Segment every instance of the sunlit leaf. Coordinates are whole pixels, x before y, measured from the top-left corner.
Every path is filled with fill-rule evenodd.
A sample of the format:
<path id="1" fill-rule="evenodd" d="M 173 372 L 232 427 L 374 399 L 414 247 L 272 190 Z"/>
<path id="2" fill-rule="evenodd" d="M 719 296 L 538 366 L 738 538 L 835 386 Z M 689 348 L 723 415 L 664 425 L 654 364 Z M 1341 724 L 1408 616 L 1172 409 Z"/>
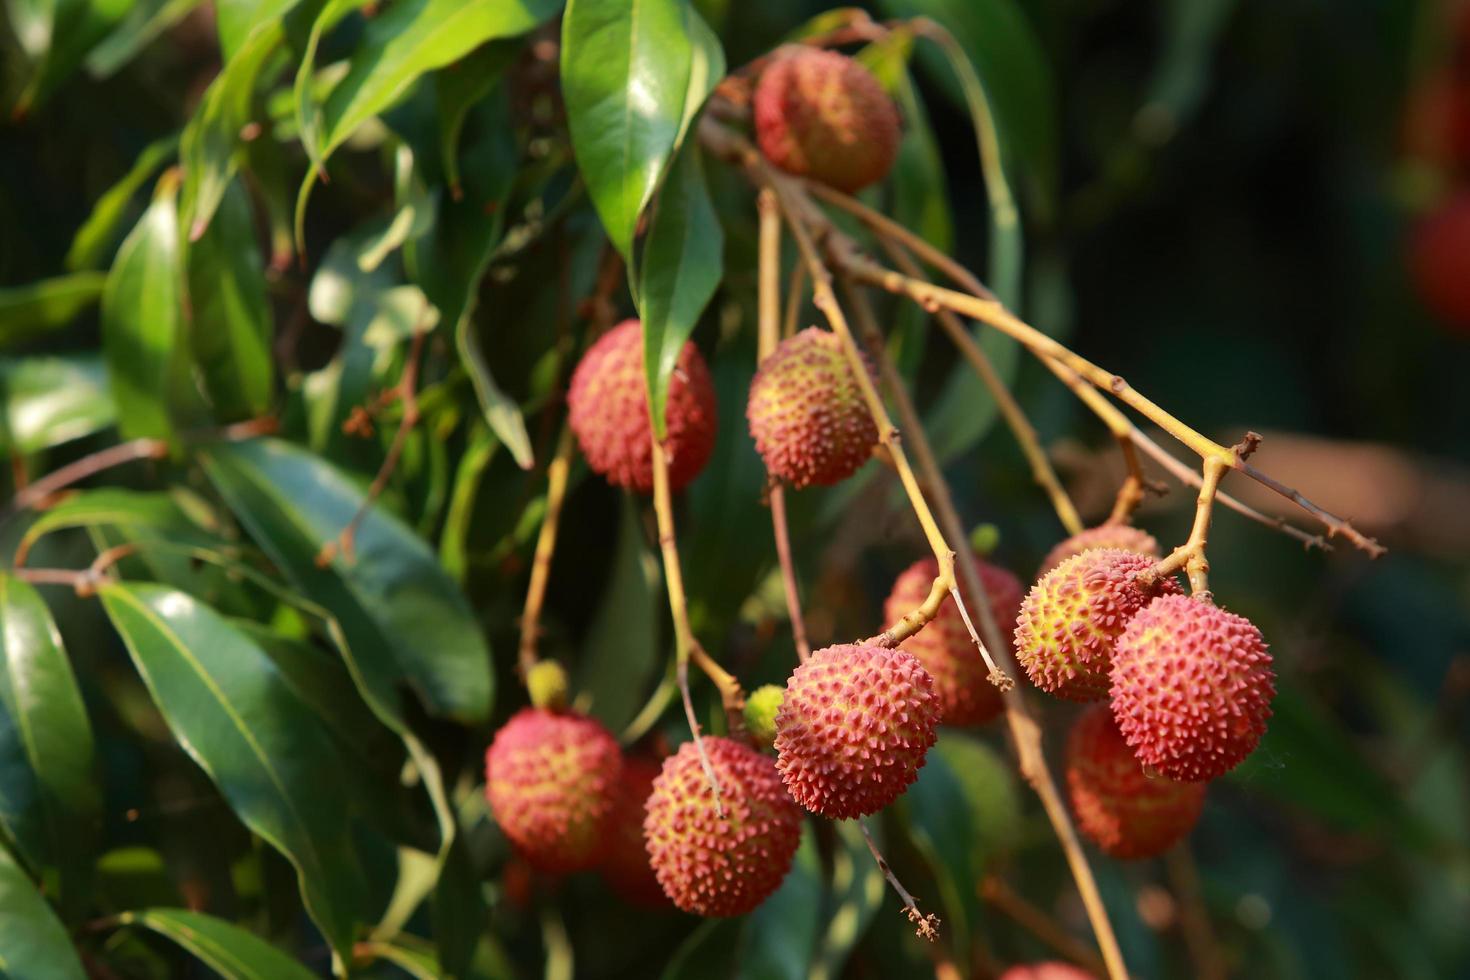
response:
<path id="1" fill-rule="evenodd" d="M 66 357 L 38 357 L 14 359 L 0 363 L 0 394 L 3 398 L 4 415 L 0 441 L 9 449 L 25 454 L 34 452 L 94 433 L 113 424 L 117 413 L 108 390 L 107 374 L 100 358 L 90 353 Z"/>
<path id="2" fill-rule="evenodd" d="M 213 916 L 182 909 L 156 908 L 125 913 L 119 917 L 120 924 L 148 929 L 172 941 L 221 976 L 234 980 L 307 980 L 315 975 L 284 952 L 251 932 Z"/>
<path id="3" fill-rule="evenodd" d="M 0 935 L 0 973 L 16 978 L 37 977 L 53 980 L 83 980 L 87 977 L 65 929 L 32 882 L 3 846 L 0 846 Z"/>
<path id="4" fill-rule="evenodd" d="M 91 308 L 100 299 L 105 278 L 101 273 L 80 272 L 17 287 L 0 289 L 0 349 L 15 346 L 67 327 L 82 313 Z"/>

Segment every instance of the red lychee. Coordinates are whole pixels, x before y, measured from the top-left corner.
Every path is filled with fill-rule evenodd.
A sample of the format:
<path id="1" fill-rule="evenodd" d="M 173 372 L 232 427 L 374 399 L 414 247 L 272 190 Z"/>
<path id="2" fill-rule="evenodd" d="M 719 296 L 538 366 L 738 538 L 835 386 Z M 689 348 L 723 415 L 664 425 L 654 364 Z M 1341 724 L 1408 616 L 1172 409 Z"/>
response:
<path id="1" fill-rule="evenodd" d="M 624 756 L 622 777 L 614 791 L 614 803 L 605 825 L 606 849 L 600 871 L 611 888 L 629 903 L 650 907 L 667 906 L 668 900 L 653 871 L 645 843 L 643 826 L 646 815 L 646 804 L 652 792 L 654 781 L 662 769 L 661 761 L 643 756 Z"/>
<path id="2" fill-rule="evenodd" d="M 1099 704 L 1088 707 L 1074 724 L 1067 743 L 1066 775 L 1071 803 L 1079 830 L 1110 856 L 1122 859 L 1139 859 L 1159 855 L 1190 833 L 1200 816 L 1206 788 L 1202 783 L 1182 783 L 1146 774 L 1117 727 L 1109 705 Z"/>
<path id="3" fill-rule="evenodd" d="M 837 820 L 874 813 L 895 800 L 912 783 L 936 739 L 935 728 L 939 719 L 939 702 L 928 674 L 913 655 L 872 645 L 844 644 L 818 650 L 789 677 L 786 693 L 776 717 L 777 768 L 793 798 L 811 811 Z"/>
<path id="4" fill-rule="evenodd" d="M 1452 170 L 1459 169 L 1470 163 L 1470 85 L 1458 72 L 1441 71 L 1424 78 L 1413 89 L 1405 106 L 1403 132 L 1404 149 L 1408 155 L 1426 163 Z"/>
<path id="5" fill-rule="evenodd" d="M 665 894 L 682 910 L 704 916 L 738 916 L 753 910 L 778 888 L 788 872 L 800 841 L 801 811 L 786 792 L 772 760 L 741 743 L 718 737 L 701 739 L 718 782 L 725 816 L 719 816 L 713 794 L 694 742 L 688 742 L 664 762 L 645 807 L 644 836 L 652 867 Z"/>
<path id="6" fill-rule="evenodd" d="M 1013 966 L 1000 975 L 999 980 L 1094 980 L 1093 975 L 1077 967 L 1063 961 L 1046 961 L 1032 964 L 1024 964 Z"/>
<path id="7" fill-rule="evenodd" d="M 886 177 L 896 158 L 901 135 L 899 115 L 893 102 L 871 72 L 853 59 L 832 51 L 803 47 L 779 51 L 759 79 L 753 98 L 756 135 L 761 151 L 774 165 L 787 172 L 811 178 L 850 194 Z"/>
<path id="8" fill-rule="evenodd" d="M 813 326 L 783 341 L 759 366 L 748 394 L 747 417 L 756 447 L 771 474 L 798 489 L 812 484 L 833 485 L 849 476 L 868 460 L 879 435 L 845 355 L 841 340 L 835 334 Z"/>
<path id="9" fill-rule="evenodd" d="M 614 789 L 620 777 L 621 755 L 616 741 L 598 721 L 572 714 L 557 714 L 543 709 L 527 708 L 517 713 L 499 730 L 486 753 L 487 797 L 498 825 L 531 865 L 544 872 L 565 873 L 590 868 L 601 858 L 602 824 L 612 807 Z"/>
<path id="10" fill-rule="evenodd" d="M 1117 643 L 1113 659 L 1111 694 L 1113 711 L 1120 730 L 1142 765 L 1174 780 L 1201 783 L 1225 774 L 1253 751 L 1264 733 L 1275 691 L 1272 659 L 1258 629 L 1248 620 L 1203 600 L 1168 594 L 1152 601 L 1131 620 Z"/>
<path id="11" fill-rule="evenodd" d="M 648 493 L 653 487 L 651 436 L 641 321 L 630 318 L 611 329 L 586 351 L 571 377 L 567 397 L 569 422 L 590 467 L 614 485 Z M 712 381 L 704 359 L 692 342 L 685 342 L 670 381 L 666 409 L 670 486 L 677 492 L 699 475 L 712 453 L 717 423 L 717 408 Z"/>
<path id="12" fill-rule="evenodd" d="M 1005 705 L 999 690 L 989 681 L 989 671 L 951 596 L 945 599 L 933 620 L 899 646 L 916 657 L 930 676 L 940 703 L 941 723 L 954 726 L 981 725 L 999 715 Z M 1023 591 L 1022 583 L 1008 571 L 977 558 L 976 562 L 991 605 L 992 614 L 1008 642 L 1013 634 Z M 938 570 L 937 560 L 931 557 L 917 561 L 898 577 L 884 605 L 884 622 L 893 623 L 925 602 Z M 961 589 L 973 617 L 975 608 L 974 600 Z"/>
<path id="13" fill-rule="evenodd" d="M 1442 204 L 1420 221 L 1413 231 L 1408 257 L 1409 268 L 1414 286 L 1423 304 L 1447 325 L 1462 333 L 1470 333 L 1470 191 L 1463 191 Z"/>
<path id="14" fill-rule="evenodd" d="M 1134 581 L 1134 576 L 1154 565 L 1151 557 L 1115 549 L 1093 549 L 1068 559 L 1037 581 L 1023 601 L 1014 635 L 1017 658 L 1036 687 L 1062 698 L 1079 701 L 1100 700 L 1109 690 L 1109 669 L 1115 642 L 1130 620 L 1155 594 L 1179 591 L 1173 579 L 1162 579 L 1153 590 L 1145 591 Z"/>
<path id="15" fill-rule="evenodd" d="M 1038 573 L 1038 577 L 1050 571 L 1068 558 L 1091 549 L 1106 548 L 1121 550 L 1150 556 L 1156 560 L 1161 556 L 1157 540 L 1145 531 L 1126 524 L 1105 524 L 1100 526 L 1087 529 L 1062 541 L 1052 548 L 1043 559 Z"/>

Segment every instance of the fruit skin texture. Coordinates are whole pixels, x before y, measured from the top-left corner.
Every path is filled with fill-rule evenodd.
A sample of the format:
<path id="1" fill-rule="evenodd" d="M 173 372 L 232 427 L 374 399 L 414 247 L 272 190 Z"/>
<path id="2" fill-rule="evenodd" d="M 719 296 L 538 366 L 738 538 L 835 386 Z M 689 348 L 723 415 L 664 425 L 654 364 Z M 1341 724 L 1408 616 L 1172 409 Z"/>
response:
<path id="1" fill-rule="evenodd" d="M 704 737 L 702 741 L 721 789 L 726 818 L 721 820 L 694 742 L 684 743 L 676 754 L 666 759 L 648 800 L 643 828 L 647 851 L 659 884 L 678 909 L 704 916 L 737 916 L 753 910 L 778 888 L 788 872 L 800 841 L 802 814 L 783 786 L 771 759 L 740 743 L 722 737 Z"/>
<path id="2" fill-rule="evenodd" d="M 1177 582 L 1163 578 L 1152 592 L 1146 592 L 1134 583 L 1133 576 L 1154 564 L 1151 557 L 1116 549 L 1094 549 L 1068 559 L 1037 581 L 1023 601 L 1014 634 L 1017 658 L 1036 687 L 1061 698 L 1078 701 L 1098 700 L 1109 693 L 1109 670 L 1115 643 L 1133 616 L 1158 593 L 1178 593 Z"/>
<path id="3" fill-rule="evenodd" d="M 1011 967 L 1000 976 L 999 980 L 1094 980 L 1093 975 L 1068 963 L 1057 961 L 1048 961 L 1032 964 L 1022 964 Z"/>
<path id="4" fill-rule="evenodd" d="M 779 52 L 760 77 L 753 98 L 756 135 L 762 153 L 777 167 L 793 174 L 809 177 L 851 194 L 886 177 L 896 158 L 901 135 L 898 110 L 877 79 L 863 65 L 839 53 L 806 47 Z"/>
<path id="5" fill-rule="evenodd" d="M 1068 558 L 1094 548 L 1110 548 L 1147 555 L 1157 560 L 1161 555 L 1157 540 L 1146 532 L 1130 525 L 1118 524 L 1107 524 L 1085 530 L 1064 540 L 1052 548 L 1043 559 L 1037 577 L 1044 575 Z"/>
<path id="6" fill-rule="evenodd" d="M 1419 297 L 1432 313 L 1460 333 L 1470 336 L 1470 192 L 1461 192 L 1437 208 L 1420 221 L 1413 231 L 1408 256 L 1409 271 Z"/>
<path id="7" fill-rule="evenodd" d="M 1207 602 L 1179 595 L 1158 597 L 1134 617 L 1118 642 L 1113 662 L 1111 698 L 1118 727 L 1142 764 L 1173 780 L 1202 783 L 1225 774 L 1253 751 L 1265 731 L 1275 691 L 1272 659 L 1259 630 L 1248 620 Z"/>
<path id="8" fill-rule="evenodd" d="M 591 468 L 613 485 L 648 494 L 653 487 L 651 431 L 644 366 L 641 320 L 629 319 L 612 328 L 587 349 L 573 373 L 568 390 L 569 423 Z M 666 405 L 667 447 L 671 490 L 680 490 L 700 473 L 712 453 L 717 425 L 717 408 L 712 380 L 703 357 L 690 341 L 681 350 L 670 382 Z"/>
<path id="9" fill-rule="evenodd" d="M 900 645 L 900 649 L 915 656 L 930 675 L 940 705 L 941 723 L 954 726 L 981 725 L 1000 715 L 1004 707 L 1003 695 L 988 679 L 989 672 L 951 596 L 945 599 L 934 619 Z M 976 557 L 977 567 L 989 598 L 993 615 L 1003 635 L 1012 636 L 1023 593 L 1022 583 L 1011 572 Z M 931 557 L 919 560 L 899 575 L 884 605 L 884 622 L 894 623 L 925 601 L 938 570 L 937 561 Z M 968 607 L 974 616 L 975 604 L 962 588 Z"/>
<path id="10" fill-rule="evenodd" d="M 1079 830 L 1109 856 L 1122 859 L 1141 859 L 1161 854 L 1187 835 L 1195 825 L 1201 812 L 1206 788 L 1204 784 L 1176 782 L 1161 776 L 1148 776 L 1119 731 L 1109 706 L 1099 703 L 1088 708 L 1075 722 L 1066 746 L 1066 776 L 1070 800 Z"/>
<path id="11" fill-rule="evenodd" d="M 660 760 L 643 756 L 624 756 L 622 777 L 615 788 L 613 806 L 604 826 L 607 846 L 600 872 L 611 888 L 626 901 L 645 907 L 663 907 L 670 904 L 651 866 L 644 840 L 643 825 L 646 814 L 645 808 L 655 780 L 663 768 Z"/>
<path id="12" fill-rule="evenodd" d="M 597 721 L 573 714 L 559 714 L 535 707 L 519 711 L 497 733 L 486 753 L 487 797 L 498 825 L 530 864 L 543 872 L 564 873 L 592 868 L 601 857 L 603 821 L 612 808 L 614 792 L 621 774 L 621 753 L 613 736 Z"/>
<path id="13" fill-rule="evenodd" d="M 835 334 L 812 326 L 781 342 L 759 366 L 750 388 L 746 415 L 756 447 L 771 475 L 799 489 L 813 484 L 831 486 L 850 476 L 869 459 L 879 434 L 844 354 L 841 341 Z"/>
<path id="14" fill-rule="evenodd" d="M 810 811 L 836 820 L 872 814 L 895 800 L 914 780 L 936 738 L 940 704 L 931 679 L 917 659 L 908 653 L 865 644 L 842 644 L 818 650 L 789 677 L 785 697 L 776 717 L 777 767 L 792 797 Z"/>

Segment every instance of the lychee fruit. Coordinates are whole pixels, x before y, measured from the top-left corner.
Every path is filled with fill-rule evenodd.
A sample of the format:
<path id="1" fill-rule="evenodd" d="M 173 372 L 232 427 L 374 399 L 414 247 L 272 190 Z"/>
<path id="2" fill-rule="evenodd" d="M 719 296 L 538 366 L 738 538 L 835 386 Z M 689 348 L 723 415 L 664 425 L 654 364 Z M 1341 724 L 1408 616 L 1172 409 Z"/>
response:
<path id="1" fill-rule="evenodd" d="M 767 747 L 772 744 L 775 736 L 775 717 L 784 698 L 784 689 L 778 685 L 766 684 L 748 694 L 743 710 L 744 719 L 747 731 L 754 742 L 760 746 Z"/>
<path id="2" fill-rule="evenodd" d="M 1415 289 L 1424 305 L 1447 325 L 1463 333 L 1470 333 L 1470 190 L 1456 195 L 1422 219 L 1413 231 L 1408 256 L 1409 269 Z"/>
<path id="3" fill-rule="evenodd" d="M 587 349 L 571 377 L 567 397 L 570 425 L 591 468 L 613 485 L 648 493 L 653 485 L 651 430 L 646 384 L 641 320 L 629 319 L 612 328 Z M 713 384 L 704 359 L 692 342 L 686 342 L 680 353 L 669 384 L 666 406 L 667 449 L 671 490 L 681 490 L 700 473 L 712 453 L 717 423 L 717 408 Z"/>
<path id="4" fill-rule="evenodd" d="M 614 738 L 599 722 L 579 715 L 554 713 L 545 709 L 527 708 L 517 713 L 497 732 L 486 754 L 487 798 L 497 823 L 527 861 L 539 870 L 552 873 L 565 873 L 591 868 L 601 858 L 602 825 L 613 804 L 614 789 L 620 778 L 621 754 Z"/>
<path id="5" fill-rule="evenodd" d="M 1108 694 L 1110 665 L 1115 642 L 1131 618 L 1157 594 L 1180 591 L 1172 578 L 1162 579 L 1149 591 L 1140 587 L 1133 577 L 1155 564 L 1151 557 L 1117 549 L 1093 549 L 1068 559 L 1042 577 L 1029 591 L 1022 604 L 1014 634 L 1016 656 L 1035 686 L 1063 699 L 1082 701 L 1097 700 Z"/>
<path id="6" fill-rule="evenodd" d="M 602 876 L 616 893 L 630 903 L 650 907 L 667 906 L 668 900 L 654 873 L 644 839 L 644 824 L 647 802 L 652 792 L 654 781 L 662 769 L 661 760 L 635 755 L 624 757 L 621 778 L 613 792 L 613 806 L 605 824 L 606 850 L 600 869 Z"/>
<path id="7" fill-rule="evenodd" d="M 1259 630 L 1248 619 L 1221 609 L 1210 602 L 1179 595 L 1167 595 L 1154 599 L 1131 620 L 1117 643 L 1113 659 L 1111 693 L 1113 712 L 1120 730 L 1142 765 L 1166 777 L 1185 782 L 1205 782 L 1227 773 L 1254 750 L 1265 730 L 1275 689 L 1272 659 Z"/>
<path id="8" fill-rule="evenodd" d="M 1403 132 L 1404 149 L 1408 155 L 1426 163 L 1452 170 L 1464 167 L 1470 160 L 1470 84 L 1455 71 L 1441 71 L 1424 78 L 1412 91 L 1405 106 Z"/>
<path id="9" fill-rule="evenodd" d="M 665 761 L 646 804 L 644 837 L 652 868 L 665 894 L 682 910 L 704 916 L 737 916 L 752 911 L 779 887 L 790 868 L 800 841 L 801 812 L 784 788 L 772 760 L 741 743 L 721 737 L 704 737 L 701 741 L 719 785 L 724 814 L 721 818 L 695 743 L 687 742 Z"/>
<path id="10" fill-rule="evenodd" d="M 1157 540 L 1145 531 L 1127 524 L 1105 524 L 1100 526 L 1087 529 L 1062 541 L 1052 548 L 1043 559 L 1038 573 L 1038 577 L 1048 572 L 1068 558 L 1094 548 L 1110 548 L 1147 555 L 1157 560 L 1161 555 Z"/>
<path id="11" fill-rule="evenodd" d="M 1000 976 L 999 980 L 1094 980 L 1093 975 L 1071 964 L 1060 961 L 1045 961 L 1032 964 L 1021 964 L 1010 967 Z"/>
<path id="12" fill-rule="evenodd" d="M 753 98 L 756 135 L 761 151 L 770 162 L 789 173 L 808 177 L 851 194 L 886 177 L 896 159 L 901 135 L 898 110 L 875 76 L 865 67 L 841 53 L 807 47 L 780 50 L 760 76 Z"/>
<path id="13" fill-rule="evenodd" d="M 1099 704 L 1088 707 L 1074 724 L 1066 746 L 1066 776 L 1072 808 L 1080 831 L 1112 858 L 1139 859 L 1161 854 L 1187 835 L 1195 825 L 1201 812 L 1206 788 L 1204 784 L 1176 782 L 1162 776 L 1148 776 L 1117 727 L 1109 705 Z"/>
<path id="14" fill-rule="evenodd" d="M 986 723 L 1001 713 L 1005 704 L 999 690 L 989 681 L 989 671 L 951 596 L 945 598 L 933 620 L 901 644 L 900 649 L 915 656 L 932 679 L 939 702 L 942 723 L 953 726 L 972 726 Z M 1014 630 L 1023 592 L 1022 583 L 1007 570 L 976 558 L 977 566 L 988 595 L 993 617 L 1008 642 Z M 932 556 L 916 562 L 899 575 L 884 605 L 884 621 L 891 624 L 925 602 L 938 571 L 937 561 Z M 960 589 L 973 615 L 974 600 Z"/>
<path id="15" fill-rule="evenodd" d="M 939 721 L 939 701 L 928 673 L 912 654 L 873 645 L 844 643 L 817 651 L 791 675 L 776 721 L 777 767 L 793 799 L 812 812 L 837 820 L 872 814 L 895 800 L 914 780 L 936 738 L 935 728 Z"/>
<path id="16" fill-rule="evenodd" d="M 750 389 L 746 413 L 753 439 L 771 475 L 799 489 L 812 484 L 830 486 L 850 476 L 869 458 L 879 435 L 837 334 L 814 327 L 799 332 L 781 343 L 758 367 Z"/>

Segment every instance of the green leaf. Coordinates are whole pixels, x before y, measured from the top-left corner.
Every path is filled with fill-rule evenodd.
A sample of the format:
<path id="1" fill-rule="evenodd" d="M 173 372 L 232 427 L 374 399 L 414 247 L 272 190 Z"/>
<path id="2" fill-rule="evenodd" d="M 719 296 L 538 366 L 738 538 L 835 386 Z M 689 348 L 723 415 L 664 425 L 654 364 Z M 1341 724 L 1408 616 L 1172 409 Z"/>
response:
<path id="1" fill-rule="evenodd" d="M 17 38 L 32 60 L 28 79 L 15 109 L 16 115 L 23 115 L 39 107 L 81 64 L 88 54 L 131 9 L 131 0 L 42 0 L 31 5 L 24 16 L 15 25 Z M 20 5 L 12 4 L 10 8 L 12 16 Z"/>
<path id="2" fill-rule="evenodd" d="M 699 145 L 690 142 L 679 152 L 657 201 L 644 251 L 639 302 L 643 326 L 645 365 L 652 421 L 659 439 L 665 436 L 665 409 L 670 380 L 681 350 L 721 281 L 723 270 L 723 232 L 706 184 Z"/>
<path id="3" fill-rule="evenodd" d="M 98 589 L 103 605 L 176 738 L 216 784 L 242 822 L 292 861 L 306 907 L 334 949 L 348 958 L 365 884 L 346 827 L 346 801 L 337 789 L 340 763 L 320 722 L 257 645 L 217 613 L 181 592 L 157 585 L 111 583 Z"/>
<path id="4" fill-rule="evenodd" d="M 125 438 L 173 438 L 177 414 L 194 400 L 185 343 L 179 227 L 176 206 L 177 182 L 165 176 L 151 205 L 119 250 L 102 294 L 102 344 L 118 414 L 119 430 Z"/>
<path id="5" fill-rule="evenodd" d="M 173 497 L 164 492 L 143 492 L 111 487 L 78 491 L 37 516 L 20 540 L 16 554 L 16 563 L 23 563 L 26 555 L 38 539 L 59 529 L 101 526 L 112 526 L 138 531 L 150 531 L 179 545 L 214 546 L 219 541 L 207 534 L 185 514 Z"/>
<path id="6" fill-rule="evenodd" d="M 308 980 L 316 975 L 281 950 L 247 930 L 209 915 L 180 909 L 157 908 L 121 914 L 119 924 L 148 929 L 172 941 L 227 980 Z"/>
<path id="7" fill-rule="evenodd" d="M 0 289 L 0 349 L 16 346 L 69 326 L 79 315 L 91 307 L 101 297 L 105 276 L 96 272 L 79 272 L 18 287 Z"/>
<path id="8" fill-rule="evenodd" d="M 86 70 L 94 78 L 105 79 L 114 74 L 160 36 L 202 4 L 202 0 L 149 0 L 148 2 L 134 3 L 126 16 L 109 35 L 90 52 L 85 61 Z"/>
<path id="9" fill-rule="evenodd" d="M 271 404 L 273 369 L 271 345 L 273 328 L 264 269 L 249 197 L 238 180 L 229 184 L 216 217 L 207 230 L 188 250 L 189 340 L 216 418 L 227 421 L 266 414 Z"/>
<path id="10" fill-rule="evenodd" d="M 44 978 L 48 980 L 87 980 L 85 973 L 65 929 L 34 885 L 4 847 L 0 846 L 0 935 L 0 975 L 16 978 Z"/>
<path id="11" fill-rule="evenodd" d="M 0 362 L 0 395 L 3 399 L 3 430 L 0 434 L 0 444 L 10 451 L 29 454 L 91 434 L 113 425 L 116 415 L 114 403 L 108 391 L 106 371 L 99 357 L 88 354 L 63 357 L 37 357 L 16 359 Z"/>
<path id="12" fill-rule="evenodd" d="M 322 545 L 335 540 L 364 504 L 364 494 L 340 471 L 301 448 L 274 439 L 215 445 L 201 454 L 211 480 L 252 535 L 296 586 L 337 617 L 355 660 L 354 676 L 375 708 L 398 705 L 397 684 L 409 683 L 433 714 L 467 722 L 483 722 L 489 715 L 492 692 L 489 649 L 469 604 L 420 538 L 379 506 L 369 507 L 357 529 L 353 556 L 337 554 L 326 569 L 315 562 Z"/>
<path id="13" fill-rule="evenodd" d="M 633 242 L 639 220 L 704 99 L 724 75 L 724 54 L 712 32 L 686 0 L 570 0 L 563 20 L 561 57 L 562 85 L 573 148 L 592 200 L 609 238 L 634 271 Z"/>
<path id="14" fill-rule="evenodd" d="M 865 933 L 884 898 L 885 881 L 882 873 L 868 851 L 861 829 L 855 821 L 839 821 L 834 825 L 841 844 L 833 852 L 831 892 L 834 901 L 808 980 L 828 980 L 841 975 L 850 953 Z"/>
<path id="15" fill-rule="evenodd" d="M 472 428 L 457 468 L 449 505 L 439 543 L 439 559 L 448 574 L 462 585 L 468 573 L 469 563 L 469 532 L 480 484 L 495 452 L 501 444 L 485 423 L 476 422 Z"/>
<path id="16" fill-rule="evenodd" d="M 454 196 L 460 196 L 459 145 L 465 122 L 471 108 L 488 94 L 522 50 L 519 42 L 502 41 L 488 43 L 459 61 L 436 72 L 434 76 L 435 95 L 440 123 L 440 150 L 447 182 Z"/>
<path id="17" fill-rule="evenodd" d="M 968 363 L 960 362 L 955 365 L 936 402 L 925 419 L 925 427 L 936 455 L 943 465 L 974 446 L 990 429 L 999 417 L 998 404 Z M 987 330 L 977 325 L 975 329 L 980 347 L 985 352 L 1003 383 L 1009 385 L 1014 381 L 1020 365 L 1020 345 L 995 330 Z"/>
<path id="18" fill-rule="evenodd" d="M 808 976 L 816 939 L 823 898 L 823 884 L 815 840 L 810 822 L 805 822 L 802 829 L 802 839 L 791 869 L 779 889 L 748 917 L 741 943 L 739 977 L 743 980 L 804 980 Z"/>
<path id="19" fill-rule="evenodd" d="M 100 796 L 93 766 L 93 739 L 89 721 L 57 628 L 38 592 L 29 583 L 0 572 L 0 829 L 15 845 L 20 855 L 36 870 L 56 868 L 62 872 L 63 897 L 74 900 L 75 879 L 85 872 L 100 825 Z"/>
<path id="20" fill-rule="evenodd" d="M 105 264 L 109 250 L 116 241 L 128 208 L 134 196 L 162 165 L 177 152 L 179 140 L 178 136 L 169 136 L 149 144 L 140 154 L 127 174 L 98 199 L 87 219 L 75 234 L 65 260 L 66 268 L 73 270 L 97 269 Z"/>

